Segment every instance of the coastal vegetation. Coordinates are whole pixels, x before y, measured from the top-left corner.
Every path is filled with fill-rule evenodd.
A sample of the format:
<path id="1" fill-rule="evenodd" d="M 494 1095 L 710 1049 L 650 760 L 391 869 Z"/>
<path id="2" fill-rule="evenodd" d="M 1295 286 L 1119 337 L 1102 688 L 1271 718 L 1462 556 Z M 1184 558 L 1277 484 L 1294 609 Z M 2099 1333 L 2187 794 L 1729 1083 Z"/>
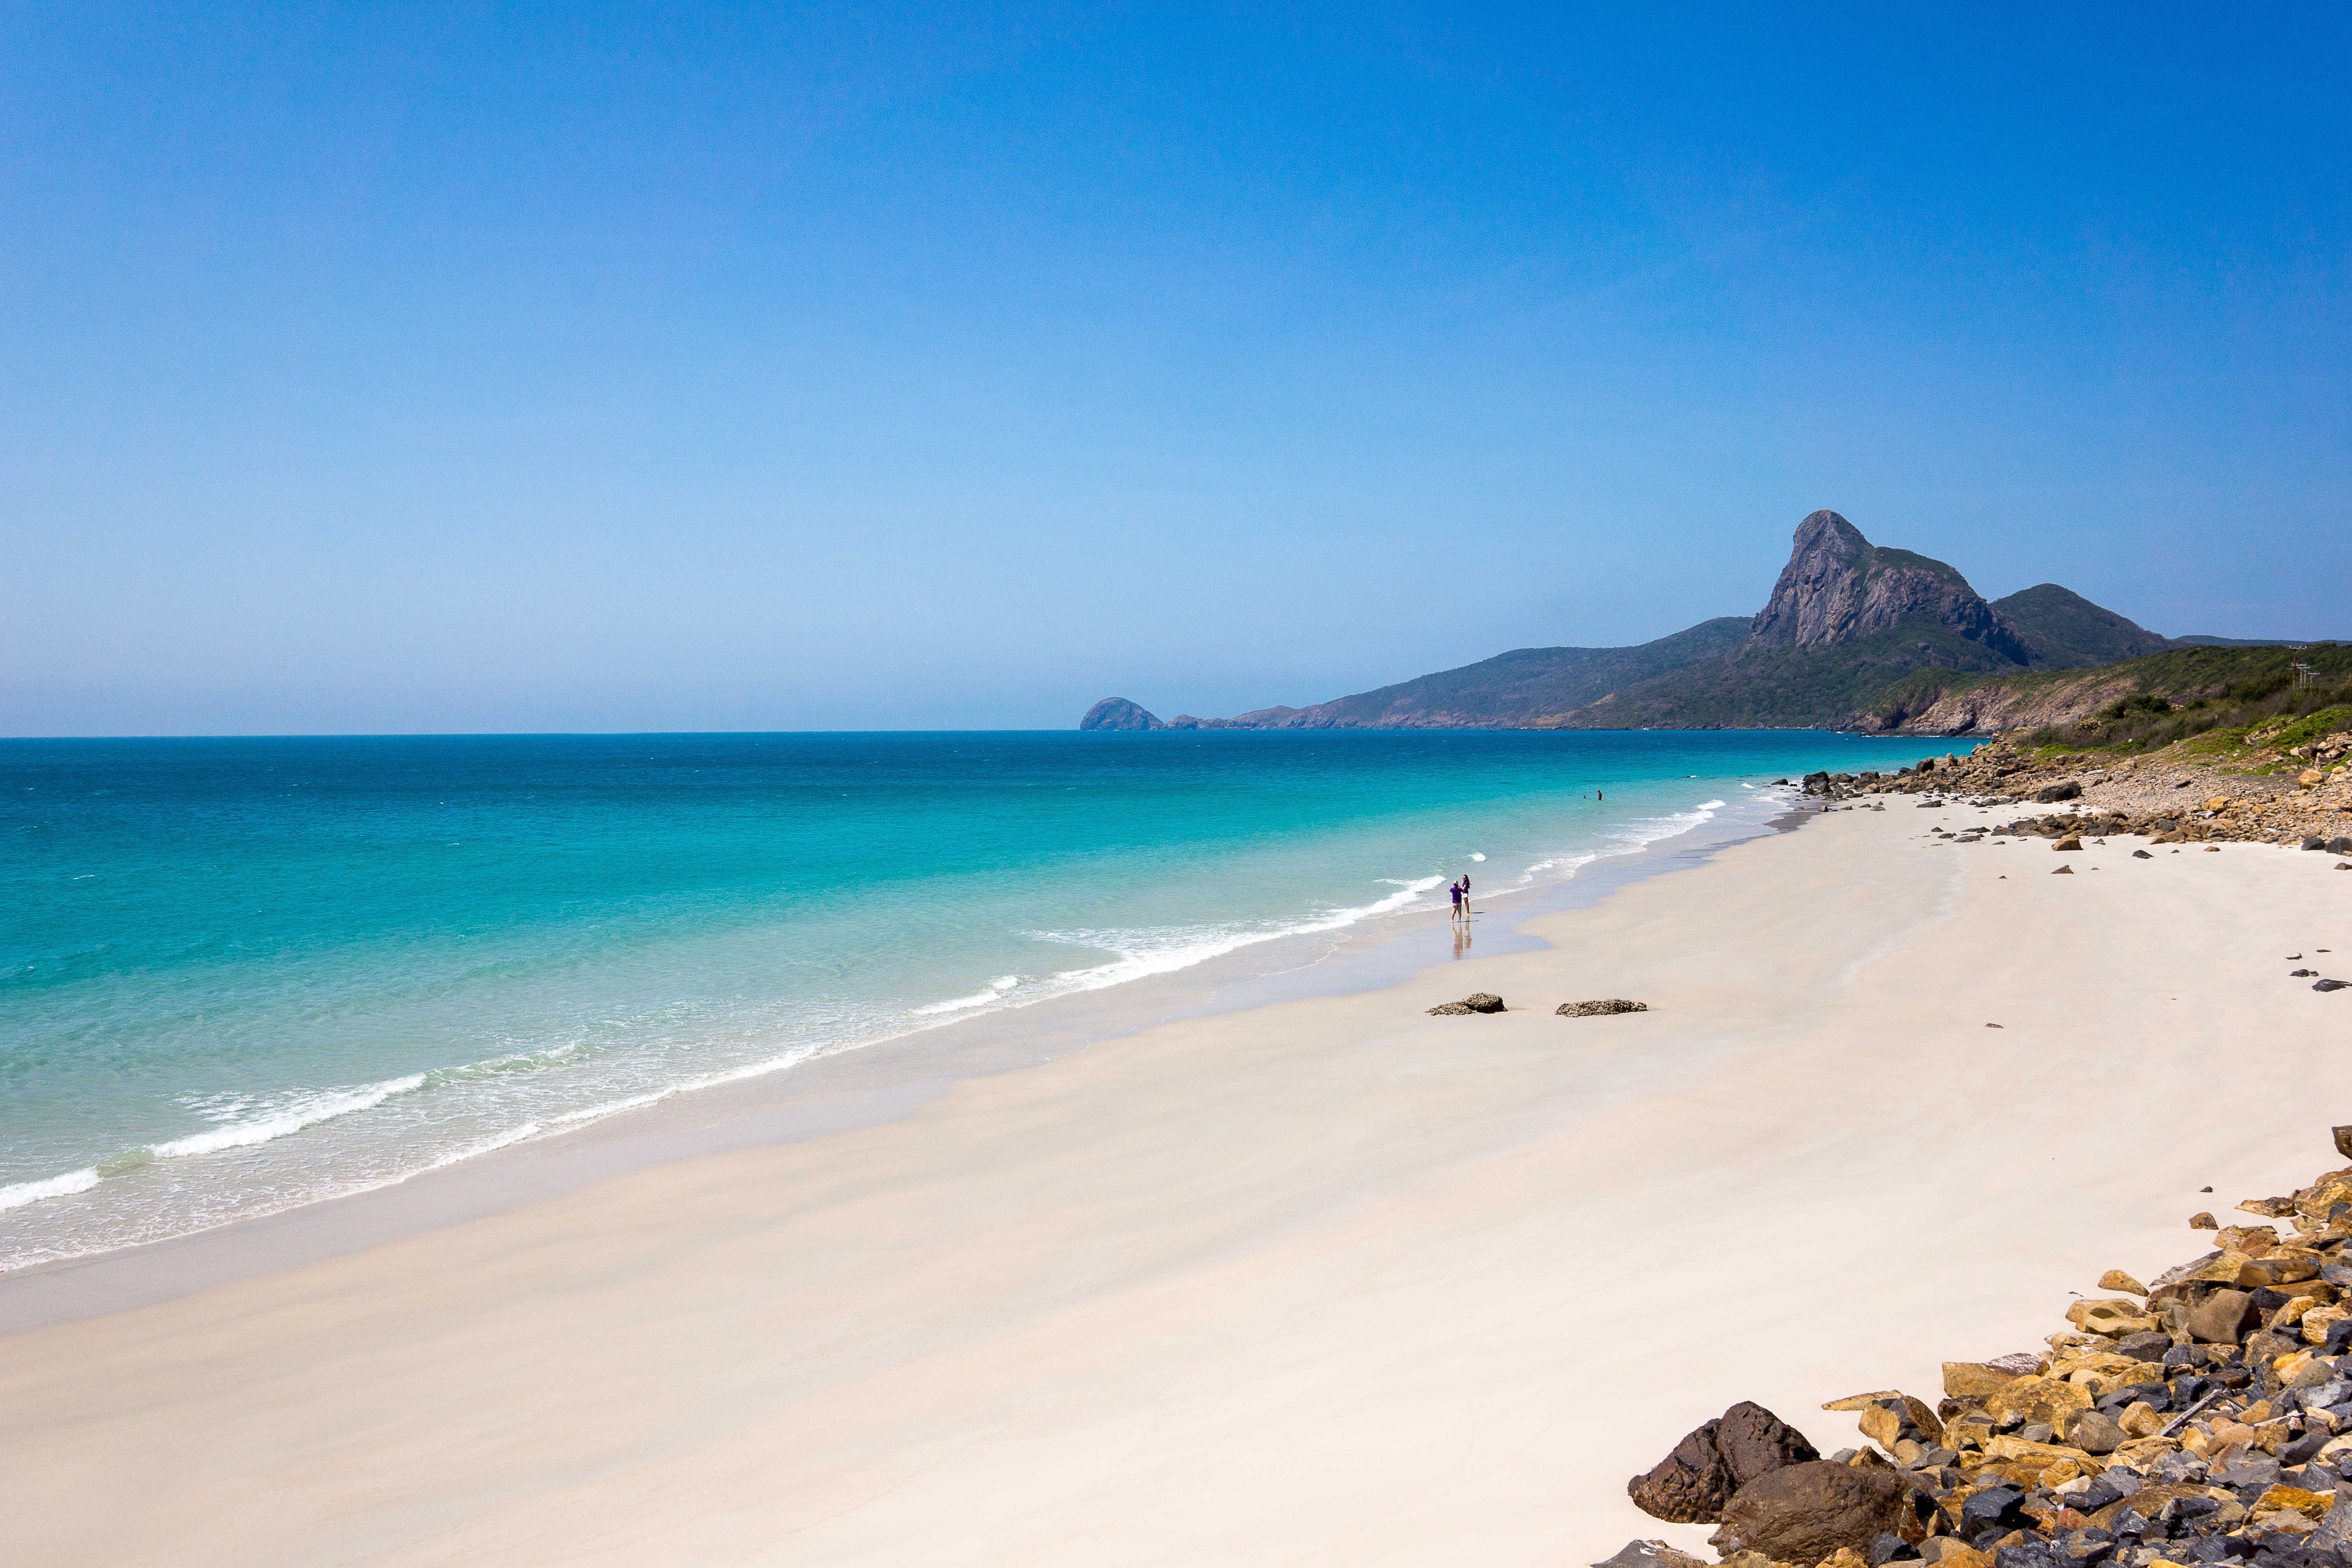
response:
<path id="1" fill-rule="evenodd" d="M 1104 699 L 1080 720 L 1081 730 L 1407 728 L 1648 729 L 1845 729 L 1874 733 L 1963 734 L 2016 728 L 2088 725 L 2117 744 L 2134 726 L 2152 735 L 2168 721 L 2171 740 L 2226 721 L 2216 715 L 2178 721 L 2148 704 L 2105 712 L 2116 701 L 2179 692 L 2200 703 L 2242 687 L 2248 703 L 2273 694 L 2251 689 L 2273 679 L 2284 690 L 2294 679 L 2287 647 L 2203 636 L 2167 638 L 2056 584 L 2042 584 L 1990 602 L 1954 566 L 1913 552 L 1873 543 L 1843 516 L 1822 510 L 1800 523 L 1790 557 L 1765 607 L 1753 617 L 1717 617 L 1633 648 L 1533 647 L 1305 708 L 1273 706 L 1225 719 L 1160 718 L 1126 699 Z M 2352 680 L 2352 667 L 2332 654 L 2326 668 L 2331 679 Z"/>

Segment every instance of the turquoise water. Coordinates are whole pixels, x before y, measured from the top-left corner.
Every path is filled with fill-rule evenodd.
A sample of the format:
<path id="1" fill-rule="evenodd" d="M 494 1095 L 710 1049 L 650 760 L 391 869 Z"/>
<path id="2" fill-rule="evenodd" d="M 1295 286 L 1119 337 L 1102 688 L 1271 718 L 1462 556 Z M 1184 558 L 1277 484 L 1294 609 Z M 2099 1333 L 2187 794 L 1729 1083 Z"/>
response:
<path id="1" fill-rule="evenodd" d="M 978 1017 L 1064 1000 L 1219 958 L 1296 965 L 1349 934 L 1438 909 L 1444 881 L 1467 872 L 1484 900 L 1559 881 L 1591 861 L 1759 804 L 1758 785 L 1815 768 L 1895 767 L 1920 746 L 1820 733 L 1062 732 L 0 742 L 0 1268 L 176 1235 L 390 1182 L 507 1143 L 551 1136 L 672 1093 Z"/>

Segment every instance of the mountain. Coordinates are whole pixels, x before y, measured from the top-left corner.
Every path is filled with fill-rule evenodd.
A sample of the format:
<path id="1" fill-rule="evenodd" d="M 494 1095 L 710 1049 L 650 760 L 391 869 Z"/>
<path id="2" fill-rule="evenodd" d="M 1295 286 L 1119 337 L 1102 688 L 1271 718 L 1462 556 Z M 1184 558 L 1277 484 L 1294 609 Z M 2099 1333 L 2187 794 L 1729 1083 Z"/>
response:
<path id="1" fill-rule="evenodd" d="M 1943 563 L 1910 552 L 1872 545 L 1853 524 L 1833 510 L 1822 510 L 1802 520 L 1796 532 L 1792 551 L 1765 608 L 1755 616 L 1747 641 L 1750 647 L 1818 647 L 1851 644 L 1906 625 L 1933 623 L 2011 663 L 2025 664 L 2032 655 L 2012 629 L 2005 626 L 1958 571 Z"/>
<path id="2" fill-rule="evenodd" d="M 1612 648 L 1555 647 L 1514 650 L 1485 661 L 1303 709 L 1275 709 L 1223 720 L 1177 720 L 1174 726 L 1210 728 L 1528 728 L 1550 714 L 1588 705 L 1612 690 L 1720 655 L 1747 636 L 1748 619 L 1725 616 L 1637 647 Z"/>
<path id="3" fill-rule="evenodd" d="M 2055 584 L 2042 584 L 1991 603 L 1992 614 L 2020 637 L 2031 653 L 2023 661 L 2035 669 L 2064 669 L 2092 668 L 2168 650 L 2189 639 L 2168 639 Z"/>
<path id="4" fill-rule="evenodd" d="M 1790 555 L 1763 609 L 1752 617 L 1719 617 L 1636 647 L 1534 647 L 1306 708 L 1270 707 L 1228 719 L 1161 721 L 1125 700 L 1105 700 L 1081 720 L 1081 729 L 1356 728 L 1898 728 L 1936 704 L 1945 690 L 2023 672 L 2085 669 L 2189 647 L 2265 647 L 2269 644 L 2205 637 L 2168 639 L 2055 584 L 2043 584 L 1989 604 L 1954 566 L 1911 552 L 1872 543 L 1841 514 L 1822 509 L 1798 524 Z M 1892 709 L 1879 700 L 1901 692 Z"/>

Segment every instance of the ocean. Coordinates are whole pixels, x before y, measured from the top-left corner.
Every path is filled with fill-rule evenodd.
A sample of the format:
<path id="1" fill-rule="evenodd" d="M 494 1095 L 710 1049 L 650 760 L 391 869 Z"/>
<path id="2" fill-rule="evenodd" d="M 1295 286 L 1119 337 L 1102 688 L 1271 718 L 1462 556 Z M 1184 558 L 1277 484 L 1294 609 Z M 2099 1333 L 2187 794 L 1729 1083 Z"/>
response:
<path id="1" fill-rule="evenodd" d="M 1760 824 L 1789 798 L 1771 780 L 1916 761 L 1922 744 L 1815 732 L 1227 731 L 1139 733 L 1015 732 L 0 741 L 0 1270 L 166 1238 L 394 1182 L 518 1142 L 551 1138 L 671 1096 L 929 1031 L 951 1056 L 959 1024 L 1037 1007 L 1066 1014 L 1129 983 L 1192 969 L 1240 978 L 1311 965 L 1345 942 L 1403 922 L 1442 921 L 1445 883 L 1466 873 L 1488 922 L 1596 862 L 1709 824 Z"/>

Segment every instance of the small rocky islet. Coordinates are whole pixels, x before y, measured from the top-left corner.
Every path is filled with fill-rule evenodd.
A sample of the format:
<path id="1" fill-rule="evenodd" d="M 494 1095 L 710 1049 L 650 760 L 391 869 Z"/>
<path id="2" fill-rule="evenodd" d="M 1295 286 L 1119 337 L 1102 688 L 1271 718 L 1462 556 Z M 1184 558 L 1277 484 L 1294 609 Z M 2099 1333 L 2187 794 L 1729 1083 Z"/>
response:
<path id="1" fill-rule="evenodd" d="M 2216 1249 L 2167 1271 L 2147 1286 L 2115 1269 L 2096 1282 L 2107 1295 L 2074 1301 L 2045 1352 L 1943 1364 L 1944 1397 L 1935 1405 L 1894 1388 L 1832 1399 L 1822 1409 L 1857 1413 L 1865 1446 L 1822 1457 L 1801 1434 L 1763 1407 L 1742 1402 L 1687 1435 L 1658 1466 L 1627 1483 L 1634 1503 L 1661 1520 L 1717 1524 L 1711 1542 L 1728 1568 L 1876 1568 L 1904 1561 L 1949 1568 L 2184 1568 L 2226 1563 L 2269 1568 L 2352 1568 L 2352 1165 L 2325 1173 L 2294 1195 L 2248 1200 L 2239 1209 L 2274 1222 L 2215 1229 Z M 1661 1542 L 1635 1541 L 1599 1568 L 1689 1568 L 1705 1561 Z M 2352 1125 L 2334 1130 L 2337 1153 L 2352 1159 Z"/>

